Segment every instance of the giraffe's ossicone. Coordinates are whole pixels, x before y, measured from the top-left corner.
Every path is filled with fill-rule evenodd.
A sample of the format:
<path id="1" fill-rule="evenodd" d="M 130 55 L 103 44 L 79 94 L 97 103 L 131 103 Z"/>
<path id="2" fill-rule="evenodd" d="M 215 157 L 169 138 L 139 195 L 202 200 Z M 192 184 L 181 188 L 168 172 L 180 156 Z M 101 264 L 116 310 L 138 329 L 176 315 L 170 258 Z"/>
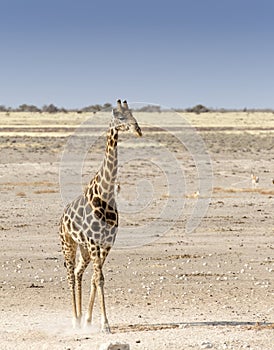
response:
<path id="1" fill-rule="evenodd" d="M 74 325 L 80 325 L 82 316 L 82 276 L 88 264 L 92 261 L 93 267 L 93 275 L 91 281 L 91 290 L 86 320 L 87 324 L 91 322 L 92 314 L 96 291 L 97 291 L 101 307 L 102 323 L 102 330 L 106 332 L 110 331 L 109 325 L 106 314 L 104 295 L 104 277 L 102 271 L 103 264 L 110 250 L 114 243 L 118 228 L 118 213 L 115 199 L 118 162 L 117 144 L 119 131 L 130 131 L 139 136 L 142 135 L 141 129 L 129 108 L 125 100 L 122 105 L 120 100 L 117 100 L 117 106 L 112 112 L 112 117 L 107 135 L 107 141 L 104 159 L 101 167 L 86 188 L 83 194 L 67 205 L 61 218 L 59 230 L 63 253 L 67 270 L 68 281 L 71 292 Z M 80 252 L 78 261 L 76 265 L 76 254 L 78 247 Z"/>

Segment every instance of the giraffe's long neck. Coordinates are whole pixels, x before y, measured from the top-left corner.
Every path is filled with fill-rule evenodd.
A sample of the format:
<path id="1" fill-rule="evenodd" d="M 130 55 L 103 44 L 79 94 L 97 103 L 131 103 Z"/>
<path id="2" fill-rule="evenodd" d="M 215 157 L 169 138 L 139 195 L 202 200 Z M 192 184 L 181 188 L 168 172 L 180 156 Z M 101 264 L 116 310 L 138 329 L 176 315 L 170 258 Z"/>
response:
<path id="1" fill-rule="evenodd" d="M 105 154 L 102 166 L 88 186 L 87 193 L 91 199 L 94 194 L 97 195 L 105 201 L 114 200 L 115 188 L 115 182 L 117 177 L 118 163 L 118 155 L 117 148 L 118 136 L 118 132 L 111 123 L 107 135 L 107 140 Z"/>

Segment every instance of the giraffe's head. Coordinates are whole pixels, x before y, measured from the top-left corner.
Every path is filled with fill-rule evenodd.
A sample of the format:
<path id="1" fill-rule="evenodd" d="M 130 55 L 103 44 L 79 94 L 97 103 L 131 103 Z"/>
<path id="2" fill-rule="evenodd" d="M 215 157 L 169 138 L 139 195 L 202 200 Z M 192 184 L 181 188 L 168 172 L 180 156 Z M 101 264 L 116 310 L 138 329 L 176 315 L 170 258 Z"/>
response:
<path id="1" fill-rule="evenodd" d="M 129 131 L 137 135 L 138 136 L 142 136 L 142 132 L 136 120 L 133 116 L 128 106 L 127 101 L 123 101 L 123 105 L 122 106 L 121 100 L 117 100 L 117 106 L 116 108 L 112 110 L 112 121 L 114 126 L 117 130 L 124 131 Z"/>

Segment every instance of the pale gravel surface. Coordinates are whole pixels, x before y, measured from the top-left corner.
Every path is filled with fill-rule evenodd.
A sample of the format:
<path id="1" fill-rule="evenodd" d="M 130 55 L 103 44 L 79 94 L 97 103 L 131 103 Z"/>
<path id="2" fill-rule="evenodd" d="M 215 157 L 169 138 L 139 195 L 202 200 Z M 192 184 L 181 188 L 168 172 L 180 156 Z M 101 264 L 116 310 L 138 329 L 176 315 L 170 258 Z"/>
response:
<path id="1" fill-rule="evenodd" d="M 72 330 L 70 300 L 57 231 L 58 222 L 63 206 L 60 195 L 59 180 L 59 168 L 62 151 L 73 126 L 86 119 L 86 115 L 47 115 L 1 114 L 1 125 L 10 126 L 0 130 L 1 151 L 0 170 L 1 197 L 0 224 L 1 254 L 0 277 L 1 313 L 0 349 L 97 349 L 104 342 L 125 342 L 130 344 L 130 349 L 274 349 L 274 287 L 274 233 L 273 229 L 274 167 L 274 140 L 273 136 L 274 114 L 249 114 L 245 113 L 223 114 L 208 113 L 203 115 L 190 114 L 186 117 L 199 131 L 209 152 L 213 168 L 213 193 L 207 214 L 195 232 L 186 235 L 185 226 L 195 202 L 196 178 L 195 165 L 187 150 L 169 135 L 144 128 L 143 144 L 132 144 L 125 138 L 124 149 L 139 156 L 122 170 L 120 176 L 121 188 L 120 199 L 134 200 L 136 192 L 135 183 L 143 179 L 153 185 L 154 199 L 145 210 L 121 215 L 121 225 L 132 227 L 147 225 L 146 232 L 152 236 L 151 243 L 137 248 L 123 249 L 113 248 L 104 267 L 107 310 L 112 332 L 107 336 L 99 332 L 100 314 L 97 302 L 94 311 L 94 325 L 89 329 Z M 160 143 L 175 152 L 178 160 L 182 162 L 186 179 L 185 206 L 183 213 L 175 223 L 167 223 L 158 218 L 168 196 L 163 174 L 148 161 Z M 100 165 L 104 150 L 104 139 L 100 142 L 88 155 L 82 171 L 85 183 Z M 160 225 L 167 225 L 171 228 L 164 236 L 158 237 L 149 231 L 152 219 Z M 84 308 L 87 302 L 91 267 L 84 276 Z M 257 188 L 252 188 L 250 175 L 252 171 L 261 178 Z M 162 113 L 156 116 L 160 122 L 168 124 L 168 115 Z M 153 115 L 136 115 L 138 120 L 149 120 Z M 48 125 L 60 127 L 48 131 Z M 34 124 L 42 129 L 32 131 Z M 28 126 L 28 133 L 22 130 L 22 126 Z"/>

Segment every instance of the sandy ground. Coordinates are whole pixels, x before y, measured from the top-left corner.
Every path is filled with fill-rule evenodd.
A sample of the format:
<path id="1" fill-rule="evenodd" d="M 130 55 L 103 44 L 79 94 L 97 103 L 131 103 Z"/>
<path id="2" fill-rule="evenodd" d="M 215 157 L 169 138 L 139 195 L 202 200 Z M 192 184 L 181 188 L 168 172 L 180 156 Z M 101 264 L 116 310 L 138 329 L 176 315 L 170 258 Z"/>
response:
<path id="1" fill-rule="evenodd" d="M 95 304 L 93 327 L 76 330 L 72 329 L 70 300 L 58 235 L 58 222 L 63 209 L 62 197 L 73 194 L 82 186 L 68 178 L 60 184 L 59 175 L 71 135 L 78 134 L 77 125 L 89 119 L 88 115 L 0 114 L 0 146 L 1 150 L 0 169 L 1 198 L 0 207 L 1 254 L 0 283 L 1 307 L 1 349 L 97 349 L 105 342 L 120 342 L 130 344 L 130 349 L 274 349 L 274 233 L 273 229 L 274 167 L 274 113 L 227 113 L 187 114 L 182 117 L 165 112 L 157 114 L 135 113 L 145 135 L 138 142 L 125 135 L 121 136 L 121 159 L 129 155 L 121 168 L 119 179 L 121 186 L 119 197 L 121 212 L 121 235 L 104 266 L 107 311 L 112 333 L 108 335 L 101 334 L 99 304 Z M 97 140 L 85 155 L 81 170 L 83 185 L 87 183 L 100 165 L 104 152 L 104 131 L 109 115 L 95 116 L 85 132 Z M 186 233 L 186 226 L 199 199 L 209 204 L 200 224 L 193 232 Z M 190 136 L 204 141 L 204 148 L 193 151 L 180 138 L 189 134 L 182 132 L 181 118 L 189 124 Z M 212 167 L 213 174 L 205 185 L 201 181 L 201 160 L 206 159 L 208 171 Z M 84 274 L 84 309 L 87 302 L 92 267 Z M 89 139 L 82 135 L 75 144 L 76 154 L 84 153 L 83 144 Z M 250 175 L 253 171 L 260 183 L 253 185 Z M 80 165 L 71 158 L 69 168 Z M 182 174 L 173 166 L 177 161 Z"/>

